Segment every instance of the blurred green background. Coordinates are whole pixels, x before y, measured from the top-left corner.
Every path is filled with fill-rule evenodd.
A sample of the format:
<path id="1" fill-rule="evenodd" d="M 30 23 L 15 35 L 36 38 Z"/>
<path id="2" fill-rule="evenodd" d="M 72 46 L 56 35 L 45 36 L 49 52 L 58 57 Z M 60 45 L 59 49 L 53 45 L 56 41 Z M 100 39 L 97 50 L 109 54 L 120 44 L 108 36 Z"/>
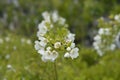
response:
<path id="1" fill-rule="evenodd" d="M 43 17 L 42 19 L 41 13 L 44 11 L 51 11 L 58 10 L 60 16 L 64 17 L 69 25 L 69 30 L 74 33 L 76 34 L 76 38 L 75 43 L 79 46 L 80 50 L 80 54 L 79 58 L 75 59 L 76 60 L 66 59 L 58 59 L 57 61 L 58 79 L 61 80 L 120 80 L 119 75 L 120 77 L 120 63 L 119 65 L 120 57 L 120 53 L 118 49 L 114 52 L 110 52 L 102 57 L 99 57 L 97 53 L 93 50 L 92 45 L 94 35 L 96 35 L 97 25 L 97 19 L 101 17 L 107 17 L 111 14 L 116 14 L 120 13 L 120 0 L 0 0 L 0 80 L 54 80 L 54 76 L 52 73 L 54 72 L 53 63 L 49 62 L 45 63 L 41 61 L 41 56 L 35 51 L 34 46 L 34 40 L 37 39 L 36 36 L 37 28 L 38 24 L 42 21 Z"/>

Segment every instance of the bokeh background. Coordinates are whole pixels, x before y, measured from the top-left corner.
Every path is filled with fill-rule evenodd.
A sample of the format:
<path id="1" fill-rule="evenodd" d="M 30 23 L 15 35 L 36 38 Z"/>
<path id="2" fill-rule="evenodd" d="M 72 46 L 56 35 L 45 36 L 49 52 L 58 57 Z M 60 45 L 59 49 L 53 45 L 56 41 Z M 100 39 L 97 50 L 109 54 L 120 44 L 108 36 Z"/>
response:
<path id="1" fill-rule="evenodd" d="M 52 73 L 54 72 L 53 63 L 49 62 L 45 63 L 41 61 L 41 56 L 35 51 L 34 46 L 34 40 L 38 38 L 36 36 L 37 28 L 38 24 L 42 21 L 43 17 L 42 19 L 41 13 L 45 11 L 49 11 L 50 12 L 56 10 L 58 11 L 60 16 L 64 17 L 69 25 L 69 29 L 71 32 L 76 34 L 76 38 L 75 43 L 79 46 L 80 50 L 80 54 L 79 58 L 75 59 L 76 60 L 66 59 L 58 59 L 57 61 L 58 79 L 61 80 L 119 80 L 120 72 L 120 63 L 119 65 L 120 58 L 120 54 L 119 50 L 116 50 L 113 55 L 112 52 L 110 52 L 102 57 L 99 57 L 95 50 L 92 48 L 93 38 L 96 34 L 98 29 L 97 24 L 98 24 L 97 20 L 101 17 L 107 18 L 109 15 L 114 14 L 119 14 L 120 12 L 120 0 L 0 0 L 0 80 L 54 80 L 54 76 Z"/>

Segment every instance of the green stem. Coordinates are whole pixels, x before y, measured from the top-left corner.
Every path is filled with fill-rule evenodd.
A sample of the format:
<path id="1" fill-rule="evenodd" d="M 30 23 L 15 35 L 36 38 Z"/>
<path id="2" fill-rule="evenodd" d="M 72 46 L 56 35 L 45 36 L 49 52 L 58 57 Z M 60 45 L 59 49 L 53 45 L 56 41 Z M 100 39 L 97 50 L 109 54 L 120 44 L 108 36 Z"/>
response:
<path id="1" fill-rule="evenodd" d="M 54 80 L 58 80 L 57 70 L 56 61 L 54 63 Z"/>

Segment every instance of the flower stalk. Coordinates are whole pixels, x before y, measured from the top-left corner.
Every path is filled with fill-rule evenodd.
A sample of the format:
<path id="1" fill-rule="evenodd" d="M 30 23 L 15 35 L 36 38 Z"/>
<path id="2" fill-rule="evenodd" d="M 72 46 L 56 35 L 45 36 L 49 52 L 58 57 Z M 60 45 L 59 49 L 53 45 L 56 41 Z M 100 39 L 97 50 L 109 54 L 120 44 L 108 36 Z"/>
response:
<path id="1" fill-rule="evenodd" d="M 54 66 L 54 80 L 58 80 L 58 74 L 57 69 L 56 60 L 53 64 Z"/>

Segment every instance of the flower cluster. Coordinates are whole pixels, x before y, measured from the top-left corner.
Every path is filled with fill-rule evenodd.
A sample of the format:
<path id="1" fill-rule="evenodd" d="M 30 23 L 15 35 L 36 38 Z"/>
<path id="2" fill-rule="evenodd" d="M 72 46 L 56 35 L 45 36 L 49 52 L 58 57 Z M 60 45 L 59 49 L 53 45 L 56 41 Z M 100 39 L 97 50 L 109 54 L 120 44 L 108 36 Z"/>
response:
<path id="1" fill-rule="evenodd" d="M 71 57 L 72 59 L 77 58 L 79 54 L 78 53 L 79 49 L 76 47 L 75 46 L 74 39 L 75 41 L 75 34 L 72 33 L 67 29 L 68 25 L 64 22 L 67 21 L 63 18 L 59 16 L 57 11 L 55 11 L 51 13 L 45 12 L 43 12 L 42 15 L 44 19 L 38 26 L 38 30 L 37 34 L 38 40 L 35 41 L 35 48 L 38 52 L 38 53 L 42 55 L 42 58 L 41 59 L 46 62 L 47 61 L 53 61 L 60 55 L 64 53 L 64 57 Z"/>
<path id="2" fill-rule="evenodd" d="M 116 46 L 114 42 L 112 44 L 110 39 L 110 41 L 108 41 L 108 37 L 109 39 L 111 37 L 111 33 L 109 28 L 100 28 L 97 35 L 94 37 L 94 41 L 95 41 L 93 44 L 93 45 L 95 49 L 101 57 L 103 55 L 105 51 L 109 50 L 113 50 L 117 47 Z"/>
<path id="3" fill-rule="evenodd" d="M 112 51 L 116 49 L 116 48 L 120 48 L 120 15 L 115 15 L 113 19 L 112 17 L 109 21 L 105 21 L 104 18 L 101 18 L 99 21 L 98 27 L 99 26 L 100 26 L 100 30 L 99 28 L 98 33 L 94 38 L 93 46 L 94 48 L 101 57 L 106 51 Z M 102 26 L 104 27 L 101 27 Z"/>

